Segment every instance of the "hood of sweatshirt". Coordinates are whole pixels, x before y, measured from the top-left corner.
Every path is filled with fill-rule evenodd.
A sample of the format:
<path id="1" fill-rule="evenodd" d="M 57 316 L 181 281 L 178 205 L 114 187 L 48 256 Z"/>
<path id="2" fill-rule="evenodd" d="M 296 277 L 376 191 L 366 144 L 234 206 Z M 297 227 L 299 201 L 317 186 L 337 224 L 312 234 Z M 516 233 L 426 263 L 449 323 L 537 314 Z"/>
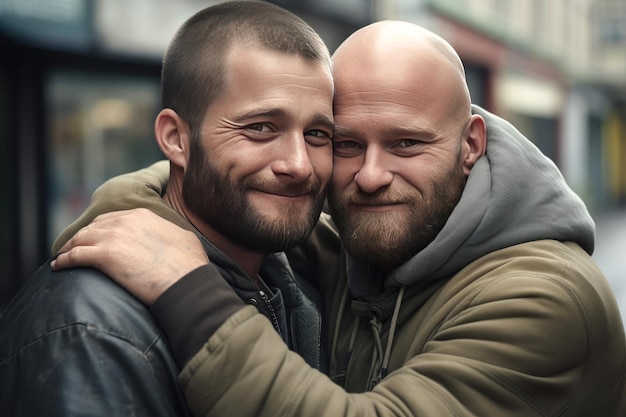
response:
<path id="1" fill-rule="evenodd" d="M 486 121 L 488 135 L 486 153 L 476 163 L 471 171 L 461 198 L 441 231 L 429 245 L 408 261 L 396 269 L 384 279 L 384 288 L 389 288 L 412 284 L 426 280 L 437 280 L 455 273 L 473 261 L 488 253 L 514 245 L 526 242 L 547 239 L 576 242 L 591 255 L 594 249 L 595 225 L 583 201 L 568 186 L 556 165 L 514 127 L 505 120 L 474 105 L 473 113 L 481 115 Z M 384 278 L 368 265 L 360 264 L 348 256 L 347 260 L 351 291 L 355 296 L 372 295 L 373 282 Z"/>

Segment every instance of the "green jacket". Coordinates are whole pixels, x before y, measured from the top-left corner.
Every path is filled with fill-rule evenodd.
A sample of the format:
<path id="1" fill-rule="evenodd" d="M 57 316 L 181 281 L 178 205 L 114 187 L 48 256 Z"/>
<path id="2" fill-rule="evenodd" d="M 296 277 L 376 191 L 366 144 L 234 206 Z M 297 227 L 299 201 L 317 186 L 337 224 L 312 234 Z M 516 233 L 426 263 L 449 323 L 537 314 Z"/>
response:
<path id="1" fill-rule="evenodd" d="M 334 336 L 330 378 L 312 369 L 283 345 L 265 320 L 251 308 L 243 308 L 222 325 L 188 364 L 181 375 L 181 383 L 192 413 L 197 416 L 386 416 L 578 416 L 583 417 L 624 416 L 625 348 L 622 322 L 608 285 L 590 258 L 577 244 L 546 240 L 520 244 L 490 253 L 476 260 L 446 280 L 406 286 L 397 313 L 393 314 L 400 289 L 392 290 L 371 303 L 346 300 L 347 277 L 344 258 L 327 249 L 339 243 L 325 220 L 318 227 L 311 239 L 308 255 L 311 260 L 325 259 L 320 274 L 330 331 Z M 378 364 L 386 360 L 388 374 L 370 390 L 370 381 L 376 381 Z M 235 366 L 230 358 L 249 358 L 242 366 Z M 346 391 L 331 379 L 345 380 Z M 351 357 L 344 371 L 347 351 Z M 389 342 L 390 330 L 396 332 Z"/>

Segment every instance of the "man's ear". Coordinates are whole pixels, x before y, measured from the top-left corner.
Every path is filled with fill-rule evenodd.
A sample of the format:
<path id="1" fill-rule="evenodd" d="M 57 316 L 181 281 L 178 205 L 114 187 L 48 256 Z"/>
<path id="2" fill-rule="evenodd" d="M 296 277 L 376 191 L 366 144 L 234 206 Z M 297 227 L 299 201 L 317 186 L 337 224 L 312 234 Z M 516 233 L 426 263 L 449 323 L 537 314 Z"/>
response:
<path id="1" fill-rule="evenodd" d="M 465 137 L 464 136 L 462 145 L 463 153 L 463 169 L 466 176 L 468 176 L 472 167 L 481 156 L 486 152 L 487 140 L 487 134 L 485 120 L 479 115 L 473 114 L 475 115 L 471 115 Z"/>
<path id="2" fill-rule="evenodd" d="M 185 170 L 189 156 L 190 136 L 190 132 L 188 124 L 172 109 L 167 108 L 162 110 L 156 117 L 154 129 L 157 143 L 160 149 L 170 162 L 180 167 Z"/>

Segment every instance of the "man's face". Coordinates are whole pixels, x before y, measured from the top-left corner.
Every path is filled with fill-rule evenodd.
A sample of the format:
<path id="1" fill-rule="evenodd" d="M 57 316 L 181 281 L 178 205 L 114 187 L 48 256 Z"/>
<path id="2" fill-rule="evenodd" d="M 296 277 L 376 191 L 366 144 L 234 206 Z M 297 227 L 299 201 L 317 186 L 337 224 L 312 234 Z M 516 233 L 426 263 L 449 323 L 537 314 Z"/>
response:
<path id="1" fill-rule="evenodd" d="M 464 133 L 463 121 L 452 120 L 446 106 L 438 96 L 436 82 L 415 80 L 410 74 L 399 73 L 383 82 L 371 74 L 352 70 L 347 77 L 335 70 L 340 75 L 336 77 L 335 114 L 336 131 L 334 139 L 334 170 L 328 196 L 332 216 L 338 227 L 347 251 L 357 258 L 388 271 L 405 262 L 429 244 L 441 230 L 458 201 L 464 187 L 466 176 L 463 169 L 461 138 Z"/>
<path id="2" fill-rule="evenodd" d="M 191 150 L 183 184 L 183 197 L 187 206 L 210 230 L 202 232 L 214 240 L 224 239 L 251 250 L 266 253 L 281 251 L 305 238 L 317 220 L 323 204 L 326 189 L 332 170 L 332 146 L 333 124 L 332 105 L 333 85 L 329 70 L 320 63 L 307 61 L 302 58 L 252 47 L 234 47 L 228 57 L 226 87 L 224 93 L 208 107 L 198 142 Z"/>

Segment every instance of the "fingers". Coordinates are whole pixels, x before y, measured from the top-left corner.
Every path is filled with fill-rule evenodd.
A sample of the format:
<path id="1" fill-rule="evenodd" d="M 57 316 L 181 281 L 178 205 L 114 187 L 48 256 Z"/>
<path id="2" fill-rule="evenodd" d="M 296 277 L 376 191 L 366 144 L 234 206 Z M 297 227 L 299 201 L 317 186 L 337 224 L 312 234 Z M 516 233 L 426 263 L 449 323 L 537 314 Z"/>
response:
<path id="1" fill-rule="evenodd" d="M 117 231 L 122 231 L 129 227 L 132 227 L 135 223 L 136 216 L 145 216 L 149 213 L 152 214 L 152 212 L 146 209 L 135 209 L 112 212 L 99 215 L 93 219 L 91 223 L 81 229 L 63 245 L 59 252 L 66 252 L 70 250 L 74 247 L 83 245 L 87 246 L 96 244 L 99 240 L 101 243 L 106 236 L 102 236 L 103 233 L 111 235 Z"/>
<path id="2" fill-rule="evenodd" d="M 59 251 L 59 253 L 63 253 L 68 252 L 75 248 L 83 246 L 93 246 L 97 245 L 97 239 L 100 238 L 101 240 L 103 233 L 107 233 L 106 229 L 100 229 L 92 224 L 86 226 L 81 229 L 63 245 Z"/>
<path id="3" fill-rule="evenodd" d="M 112 235 L 116 232 L 108 229 L 98 227 L 98 225 L 91 224 L 79 230 L 61 249 L 58 256 L 50 263 L 53 270 L 65 269 L 75 267 L 92 267 L 100 269 L 106 261 L 108 254 L 108 247 L 100 245 L 100 242 L 104 242 L 112 240 Z"/>
<path id="4" fill-rule="evenodd" d="M 60 253 L 50 264 L 53 271 L 77 267 L 93 267 L 99 269 L 101 268 L 100 260 L 102 259 L 101 252 L 101 248 L 93 246 L 76 246 L 67 251 Z"/>
<path id="5" fill-rule="evenodd" d="M 92 267 L 100 269 L 106 261 L 110 248 L 116 246 L 111 242 L 119 241 L 124 239 L 122 235 L 125 229 L 122 227 L 116 228 L 111 226 L 110 222 L 115 222 L 127 214 L 118 213 L 112 216 L 105 215 L 99 216 L 91 223 L 81 229 L 60 248 L 59 254 L 51 263 L 52 270 L 57 270 L 75 267 Z"/>
<path id="6" fill-rule="evenodd" d="M 178 280 L 193 270 L 209 262 L 207 255 L 200 241 L 196 235 L 160 217 L 145 208 L 126 211 L 112 212 L 98 216 L 92 223 L 81 229 L 61 248 L 61 252 L 56 259 L 51 262 L 51 268 L 56 271 L 74 267 L 92 267 L 98 269 L 149 306 L 163 292 Z"/>

